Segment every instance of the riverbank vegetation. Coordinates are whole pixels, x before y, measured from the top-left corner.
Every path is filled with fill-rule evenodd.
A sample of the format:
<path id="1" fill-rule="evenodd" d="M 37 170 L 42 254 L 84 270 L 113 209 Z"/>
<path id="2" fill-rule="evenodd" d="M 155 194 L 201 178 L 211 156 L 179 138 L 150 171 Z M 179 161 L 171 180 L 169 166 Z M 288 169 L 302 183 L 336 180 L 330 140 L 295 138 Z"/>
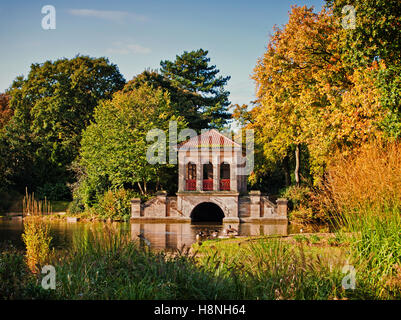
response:
<path id="1" fill-rule="evenodd" d="M 271 238 L 263 237 L 206 241 L 200 245 L 196 244 L 191 250 L 179 250 L 174 252 L 154 251 L 149 249 L 145 243 L 131 241 L 108 226 L 100 232 L 88 232 L 85 236 L 74 239 L 73 245 L 67 249 L 53 252 L 44 263 L 54 265 L 56 269 L 56 290 L 46 290 L 41 288 L 41 275 L 30 272 L 21 252 L 9 248 L 2 250 L 0 268 L 0 274 L 4 283 L 12 286 L 0 290 L 3 299 L 33 298 L 52 299 L 216 299 L 386 299 L 399 298 L 400 291 L 395 289 L 398 283 L 396 278 L 388 277 L 381 279 L 376 269 L 369 266 L 368 259 L 357 260 L 348 254 L 353 250 L 353 245 L 345 234 L 336 237 L 331 234 L 315 235 L 304 235 L 302 239 L 296 237 L 282 238 Z M 342 273 L 344 266 L 349 264 L 355 267 L 355 289 L 343 288 L 343 280 L 347 273 Z"/>

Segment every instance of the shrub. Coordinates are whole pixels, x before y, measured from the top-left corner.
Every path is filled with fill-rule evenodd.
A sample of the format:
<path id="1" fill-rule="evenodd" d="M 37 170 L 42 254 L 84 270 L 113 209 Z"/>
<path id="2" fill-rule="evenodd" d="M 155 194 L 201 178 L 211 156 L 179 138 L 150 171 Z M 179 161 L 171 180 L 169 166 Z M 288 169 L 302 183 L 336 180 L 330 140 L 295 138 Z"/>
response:
<path id="1" fill-rule="evenodd" d="M 385 211 L 400 211 L 401 207 L 401 145 L 398 143 L 391 143 L 383 144 L 376 142 L 356 150 L 350 156 L 337 155 L 328 168 L 327 181 L 324 186 L 325 192 L 321 200 L 330 206 L 332 211 L 338 213 L 345 212 L 348 214 L 354 213 L 361 214 L 374 213 L 379 214 Z"/>
<path id="2" fill-rule="evenodd" d="M 50 298 L 52 290 L 45 290 L 40 286 L 42 276 L 38 277 L 31 273 L 24 258 L 23 254 L 10 245 L 2 246 L 0 253 L 0 300 L 29 299 L 41 299 Z"/>
<path id="3" fill-rule="evenodd" d="M 100 198 L 96 207 L 98 213 L 101 217 L 105 219 L 122 220 L 129 220 L 131 213 L 131 207 L 130 200 L 136 196 L 134 192 L 121 188 L 119 189 L 106 191 Z"/>
<path id="4" fill-rule="evenodd" d="M 81 199 L 79 198 L 74 198 L 73 201 L 70 202 L 67 209 L 69 213 L 74 214 L 76 214 L 84 212 L 85 208 L 85 207 Z"/>
<path id="5" fill-rule="evenodd" d="M 289 200 L 289 206 L 290 212 L 289 216 L 291 221 L 295 221 L 301 223 L 320 223 L 326 221 L 326 215 L 322 211 L 318 201 L 316 201 L 315 191 L 307 186 L 291 186 L 284 190 L 281 194 L 281 196 Z"/>

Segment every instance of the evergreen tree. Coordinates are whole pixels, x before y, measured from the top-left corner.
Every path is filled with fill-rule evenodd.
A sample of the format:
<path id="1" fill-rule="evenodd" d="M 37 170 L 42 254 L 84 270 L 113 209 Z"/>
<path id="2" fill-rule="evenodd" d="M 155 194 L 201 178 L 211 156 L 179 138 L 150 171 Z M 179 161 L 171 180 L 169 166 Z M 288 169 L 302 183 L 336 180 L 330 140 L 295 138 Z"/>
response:
<path id="1" fill-rule="evenodd" d="M 198 50 L 189 52 L 185 51 L 182 55 L 176 57 L 175 61 L 161 61 L 161 75 L 170 80 L 173 86 L 180 89 L 193 94 L 190 99 L 197 114 L 193 121 L 189 122 L 190 127 L 195 129 L 209 127 L 222 128 L 230 117 L 228 110 L 230 103 L 228 98 L 230 93 L 224 88 L 231 77 L 229 76 L 225 77 L 218 75 L 220 71 L 213 65 L 209 65 L 210 60 L 207 56 L 209 51 L 200 49 Z"/>

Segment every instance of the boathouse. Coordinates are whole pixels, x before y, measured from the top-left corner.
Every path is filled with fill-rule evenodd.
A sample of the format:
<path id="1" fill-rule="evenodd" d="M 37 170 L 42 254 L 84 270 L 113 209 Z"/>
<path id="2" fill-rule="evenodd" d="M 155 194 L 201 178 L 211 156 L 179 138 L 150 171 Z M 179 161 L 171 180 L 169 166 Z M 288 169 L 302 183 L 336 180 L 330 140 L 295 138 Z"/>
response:
<path id="1" fill-rule="evenodd" d="M 247 176 L 245 172 L 245 156 L 241 145 L 230 139 L 216 130 L 213 129 L 191 138 L 178 146 L 178 191 L 175 196 L 168 196 L 166 192 L 160 192 L 152 199 L 142 204 L 140 199 L 131 199 L 131 219 L 136 220 L 156 220 L 207 221 L 228 222 L 232 223 L 269 221 L 273 220 L 282 221 L 287 221 L 287 199 L 279 199 L 274 203 L 270 201 L 267 195 L 262 195 L 260 191 L 247 191 Z"/>

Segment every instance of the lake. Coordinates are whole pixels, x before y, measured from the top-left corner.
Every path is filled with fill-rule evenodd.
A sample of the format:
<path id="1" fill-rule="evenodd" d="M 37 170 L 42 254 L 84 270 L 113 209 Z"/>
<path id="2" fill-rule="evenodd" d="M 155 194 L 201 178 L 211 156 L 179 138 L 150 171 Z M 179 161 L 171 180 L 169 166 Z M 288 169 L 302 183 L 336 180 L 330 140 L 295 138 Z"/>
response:
<path id="1" fill-rule="evenodd" d="M 124 223 L 116 222 L 112 223 L 96 222 L 86 222 L 68 223 L 62 220 L 49 221 L 52 238 L 52 246 L 56 248 L 68 248 L 75 237 L 82 236 L 89 231 L 102 231 L 107 228 L 111 228 L 129 236 L 132 240 L 141 240 L 150 243 L 150 247 L 156 249 L 180 249 L 184 246 L 189 248 L 196 240 L 196 234 L 201 231 L 211 232 L 216 230 L 222 237 L 224 229 L 230 224 L 188 223 L 139 223 L 128 222 Z M 237 229 L 240 236 L 259 236 L 263 235 L 267 236 L 278 235 L 284 236 L 291 232 L 291 228 L 285 223 L 276 223 L 266 224 L 248 223 L 236 224 L 230 223 L 231 227 Z M 0 222 L 0 242 L 10 242 L 15 246 L 19 248 L 24 248 L 24 244 L 21 237 L 23 230 L 23 222 L 20 220 L 10 220 L 2 219 Z"/>

